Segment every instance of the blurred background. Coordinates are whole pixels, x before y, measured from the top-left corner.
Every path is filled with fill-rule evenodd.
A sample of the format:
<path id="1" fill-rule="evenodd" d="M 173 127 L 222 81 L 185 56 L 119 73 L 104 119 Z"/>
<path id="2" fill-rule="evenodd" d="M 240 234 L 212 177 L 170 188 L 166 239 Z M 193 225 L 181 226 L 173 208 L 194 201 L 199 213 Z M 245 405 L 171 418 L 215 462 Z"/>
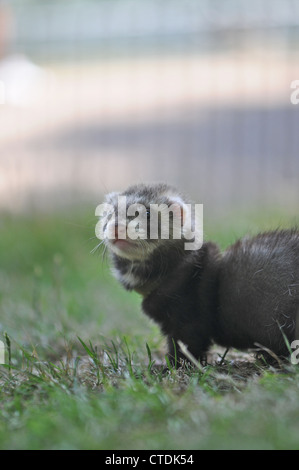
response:
<path id="1" fill-rule="evenodd" d="M 158 327 L 142 314 L 140 294 L 127 292 L 110 273 L 108 259 L 95 236 L 95 210 L 106 191 L 121 190 L 135 182 L 164 181 L 175 185 L 204 206 L 204 236 L 224 248 L 246 233 L 299 223 L 299 105 L 291 103 L 292 82 L 299 79 L 299 0 L 0 0 L 0 339 L 5 345 L 7 366 L 0 366 L 0 449 L 158 449 L 208 448 L 271 449 L 298 448 L 298 374 L 286 366 L 285 381 L 276 381 L 273 367 L 258 381 L 264 365 L 252 364 L 250 357 L 232 350 L 226 357 L 223 370 L 206 368 L 188 379 L 187 373 L 150 375 L 153 366 L 165 363 L 165 342 Z"/>
<path id="2" fill-rule="evenodd" d="M 299 193 L 299 106 L 291 103 L 291 82 L 299 78 L 299 2 L 294 0 L 150 0 L 12 0 L 0 3 L 0 209 L 13 212 L 44 210 L 87 202 L 95 208 L 106 191 L 123 189 L 130 183 L 162 180 L 174 184 L 187 193 L 198 203 L 204 203 L 204 215 L 226 214 L 237 209 L 278 207 L 296 213 Z"/>

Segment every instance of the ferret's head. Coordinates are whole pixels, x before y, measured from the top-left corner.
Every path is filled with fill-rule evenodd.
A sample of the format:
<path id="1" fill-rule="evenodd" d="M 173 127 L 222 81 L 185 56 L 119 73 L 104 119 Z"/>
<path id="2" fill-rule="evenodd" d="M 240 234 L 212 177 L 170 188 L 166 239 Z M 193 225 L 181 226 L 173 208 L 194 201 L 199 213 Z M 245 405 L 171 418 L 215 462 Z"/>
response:
<path id="1" fill-rule="evenodd" d="M 187 203 L 174 187 L 161 183 L 148 185 L 142 184 L 135 185 L 120 193 L 114 192 L 107 194 L 104 204 L 98 206 L 99 210 L 95 214 L 101 216 L 96 231 L 98 238 L 104 239 L 106 246 L 118 257 L 136 261 L 145 261 L 159 246 L 171 246 L 182 247 L 183 243 L 185 230 L 184 225 L 188 209 Z"/>

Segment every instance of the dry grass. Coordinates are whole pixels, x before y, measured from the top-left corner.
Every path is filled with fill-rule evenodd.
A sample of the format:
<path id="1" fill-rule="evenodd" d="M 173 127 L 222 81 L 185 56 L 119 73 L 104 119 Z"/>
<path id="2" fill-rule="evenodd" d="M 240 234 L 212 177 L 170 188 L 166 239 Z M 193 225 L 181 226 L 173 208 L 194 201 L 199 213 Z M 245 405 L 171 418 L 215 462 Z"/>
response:
<path id="1" fill-rule="evenodd" d="M 108 268 L 99 257 L 88 255 L 95 243 L 88 242 L 92 230 L 91 225 L 84 224 L 76 212 L 76 228 L 68 223 L 69 215 L 28 218 L 2 217 L 0 247 L 0 300 L 1 340 L 5 342 L 7 351 L 6 365 L 0 366 L 0 449 L 231 449 L 256 448 L 261 449 L 298 448 L 299 422 L 298 397 L 299 375 L 296 367 L 286 363 L 279 367 L 256 360 L 253 354 L 231 351 L 223 358 L 224 351 L 215 347 L 208 358 L 208 363 L 199 367 L 186 365 L 177 369 L 166 369 L 164 342 L 158 329 L 141 314 L 139 298 L 122 290 L 111 278 Z"/>

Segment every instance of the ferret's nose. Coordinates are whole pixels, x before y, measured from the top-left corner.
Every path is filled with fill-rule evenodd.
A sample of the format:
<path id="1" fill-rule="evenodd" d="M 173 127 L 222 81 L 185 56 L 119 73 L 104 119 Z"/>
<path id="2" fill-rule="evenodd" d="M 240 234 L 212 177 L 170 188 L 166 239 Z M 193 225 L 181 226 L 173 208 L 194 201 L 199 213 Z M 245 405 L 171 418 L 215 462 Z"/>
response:
<path id="1" fill-rule="evenodd" d="M 122 224 L 117 224 L 116 222 L 115 227 L 115 240 L 122 239 L 126 239 L 126 226 Z"/>

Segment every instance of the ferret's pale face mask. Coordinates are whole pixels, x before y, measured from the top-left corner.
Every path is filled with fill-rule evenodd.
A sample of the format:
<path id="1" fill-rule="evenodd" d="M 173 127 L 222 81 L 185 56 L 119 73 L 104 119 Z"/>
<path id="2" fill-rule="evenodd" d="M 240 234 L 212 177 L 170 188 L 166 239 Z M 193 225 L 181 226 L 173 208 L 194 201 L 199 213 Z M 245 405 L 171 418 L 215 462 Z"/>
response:
<path id="1" fill-rule="evenodd" d="M 164 247 L 168 244 L 178 244 L 178 240 L 190 240 L 195 238 L 193 230 L 194 224 L 191 215 L 190 204 L 185 204 L 181 198 L 174 194 L 162 192 L 152 200 L 144 192 L 136 193 L 132 192 L 111 193 L 106 196 L 106 202 L 98 207 L 96 213 L 100 218 L 96 228 L 97 237 L 104 240 L 109 249 L 120 257 L 133 260 L 146 260 L 154 250 L 160 246 Z M 185 249 L 195 249 L 201 247 L 189 248 L 185 245 Z"/>
<path id="2" fill-rule="evenodd" d="M 97 236 L 103 238 L 108 247 L 117 255 L 124 258 L 135 260 L 145 259 L 162 243 L 173 242 L 174 240 L 182 238 L 182 207 L 179 203 L 165 204 L 150 204 L 148 207 L 140 203 L 136 203 L 128 204 L 127 197 L 114 193 L 107 197 L 107 201 L 100 217 Z"/>

